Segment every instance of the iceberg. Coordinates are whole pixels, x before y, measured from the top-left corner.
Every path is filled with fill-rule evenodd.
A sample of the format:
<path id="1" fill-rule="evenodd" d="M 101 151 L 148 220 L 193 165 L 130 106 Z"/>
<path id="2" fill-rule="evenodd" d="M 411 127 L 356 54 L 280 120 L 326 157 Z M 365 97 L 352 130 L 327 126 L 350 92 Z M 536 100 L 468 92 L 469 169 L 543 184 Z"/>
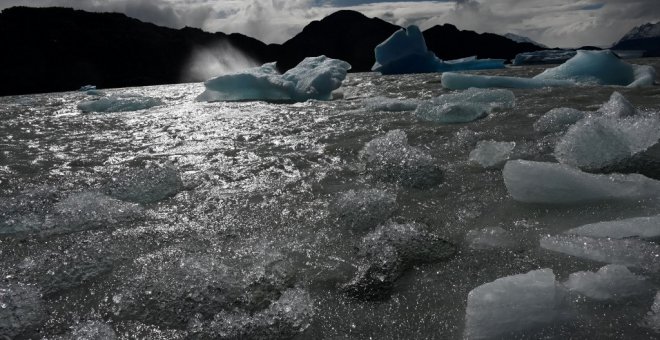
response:
<path id="1" fill-rule="evenodd" d="M 452 70 L 476 70 L 483 69 L 504 68 L 504 59 L 486 59 L 482 60 L 478 59 L 474 56 L 448 61 L 443 61 L 427 48 L 423 34 L 417 26 L 412 25 L 404 29 L 400 29 L 375 48 L 375 57 L 376 61 L 371 70 L 385 74 L 427 73 L 436 72 L 442 72 Z"/>
<path id="2" fill-rule="evenodd" d="M 611 221 L 600 222 L 586 225 L 571 229 L 564 233 L 571 234 L 593 237 L 621 239 L 631 237 L 636 237 L 650 239 L 660 237 L 660 215 L 655 216 L 641 217 Z"/>
<path id="3" fill-rule="evenodd" d="M 497 168 L 502 166 L 511 156 L 515 147 L 516 143 L 514 142 L 479 141 L 475 149 L 470 152 L 469 160 L 478 164 L 485 168 Z"/>
<path id="4" fill-rule="evenodd" d="M 566 204 L 616 200 L 633 200 L 656 197 L 660 197 L 660 181 L 653 180 L 638 174 L 623 175 L 619 174 L 601 175 L 586 173 L 564 164 L 528 161 L 522 160 L 513 160 L 506 163 L 503 170 L 504 182 L 509 193 L 516 201 L 531 203 Z"/>
<path id="5" fill-rule="evenodd" d="M 235 73 L 227 74 L 208 80 L 204 83 L 206 90 L 196 99 L 200 101 L 230 101 L 249 100 L 294 101 L 305 101 L 310 99 L 323 100 L 331 100 L 332 92 L 340 87 L 348 71 L 352 67 L 347 62 L 322 56 L 306 58 L 295 67 L 282 74 L 278 72 L 275 63 L 267 63 L 262 66 Z"/>
<path id="6" fill-rule="evenodd" d="M 570 274 L 568 279 L 564 284 L 569 290 L 579 293 L 593 299 L 602 300 L 618 299 L 645 293 L 650 286 L 646 281 L 645 277 L 633 274 L 626 266 L 620 265 L 608 265 L 601 268 L 596 272 L 583 271 Z"/>
<path id="7" fill-rule="evenodd" d="M 484 117 L 495 109 L 505 109 L 512 108 L 515 103 L 515 96 L 511 91 L 499 89 L 495 90 L 469 89 L 466 91 L 442 95 L 435 98 L 430 101 L 420 104 L 415 111 L 415 115 L 421 119 L 441 123 L 463 123 L 472 121 Z"/>
<path id="8" fill-rule="evenodd" d="M 536 121 L 533 126 L 535 131 L 547 133 L 558 132 L 564 131 L 577 122 L 586 117 L 586 112 L 571 108 L 556 108 L 549 111 Z"/>
<path id="9" fill-rule="evenodd" d="M 540 64 L 559 64 L 564 62 L 575 56 L 578 52 L 574 50 L 540 50 L 542 51 L 526 52 L 520 53 L 516 55 L 514 59 L 512 64 L 515 66 L 529 65 Z"/>
<path id="10" fill-rule="evenodd" d="M 651 272 L 658 272 L 660 269 L 660 263 L 658 259 L 660 256 L 660 247 L 656 244 L 632 238 L 626 239 L 594 238 L 582 236 L 570 235 L 558 235 L 554 236 L 543 236 L 540 241 L 540 246 L 545 249 L 556 252 L 585 259 L 612 264 L 618 264 L 633 268 L 639 268 Z"/>
<path id="11" fill-rule="evenodd" d="M 565 292 L 557 281 L 552 269 L 541 269 L 522 274 L 504 277 L 477 287 L 470 291 L 467 298 L 466 319 L 464 338 L 473 339 L 513 338 L 512 333 L 528 330 L 551 324 L 565 317 L 568 311 Z"/>
<path id="12" fill-rule="evenodd" d="M 83 113 L 96 112 L 122 112 L 142 110 L 161 105 L 164 103 L 159 99 L 136 95 L 129 95 L 115 95 L 97 98 L 99 99 L 81 101 L 77 106 Z"/>
<path id="13" fill-rule="evenodd" d="M 463 89 L 471 87 L 487 88 L 492 87 L 519 88 L 536 88 L 552 86 L 573 86 L 578 84 L 597 85 L 611 85 L 633 87 L 653 86 L 656 75 L 653 67 L 628 64 L 617 57 L 610 50 L 594 51 L 579 50 L 575 56 L 559 66 L 548 69 L 532 78 L 493 76 L 486 76 L 451 73 L 444 73 L 442 77 L 443 86 L 450 89 Z"/>
<path id="14" fill-rule="evenodd" d="M 492 228 L 486 228 L 478 230 L 471 230 L 467 233 L 465 238 L 467 243 L 471 249 L 481 249 L 504 248 L 510 248 L 516 246 L 509 232 L 500 227 L 494 227 Z"/>

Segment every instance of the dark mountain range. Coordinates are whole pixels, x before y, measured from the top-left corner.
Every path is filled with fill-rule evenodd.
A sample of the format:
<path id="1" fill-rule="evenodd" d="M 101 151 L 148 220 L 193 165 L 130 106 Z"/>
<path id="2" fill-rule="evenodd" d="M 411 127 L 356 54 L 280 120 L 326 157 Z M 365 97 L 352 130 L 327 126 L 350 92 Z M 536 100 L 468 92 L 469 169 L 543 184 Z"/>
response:
<path id="1" fill-rule="evenodd" d="M 655 24 L 649 23 L 634 28 L 630 31 L 612 47 L 612 49 L 619 50 L 640 50 L 645 51 L 644 56 L 649 57 L 660 57 L 660 22 Z"/>
<path id="2" fill-rule="evenodd" d="M 0 14 L 0 80 L 0 95 L 5 95 L 74 90 L 85 84 L 94 84 L 101 88 L 136 86 L 176 83 L 183 80 L 182 73 L 195 49 L 227 43 L 259 63 L 277 61 L 278 68 L 284 71 L 294 66 L 305 57 L 323 55 L 348 61 L 353 67 L 354 72 L 369 71 L 374 62 L 373 48 L 401 27 L 376 18 L 370 18 L 354 11 L 339 11 L 319 21 L 315 21 L 306 26 L 303 31 L 285 43 L 268 45 L 258 40 L 239 34 L 210 33 L 194 28 L 173 29 L 142 22 L 117 13 L 94 13 L 64 8 L 37 8 L 15 7 L 3 10 Z M 497 58 L 512 59 L 517 53 L 538 50 L 538 46 L 527 43 L 518 43 L 499 35 L 459 30 L 450 24 L 434 27 L 424 32 L 428 47 L 442 59 L 453 59 L 475 55 L 481 58 Z"/>

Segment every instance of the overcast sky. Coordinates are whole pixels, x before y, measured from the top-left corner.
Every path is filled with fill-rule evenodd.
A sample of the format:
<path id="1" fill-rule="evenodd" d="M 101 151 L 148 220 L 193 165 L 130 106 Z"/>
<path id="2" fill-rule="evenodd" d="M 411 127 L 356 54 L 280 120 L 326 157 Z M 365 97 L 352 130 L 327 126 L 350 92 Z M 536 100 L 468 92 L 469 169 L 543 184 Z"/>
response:
<path id="1" fill-rule="evenodd" d="M 509 32 L 529 37 L 548 46 L 573 47 L 586 45 L 609 46 L 635 26 L 648 22 L 660 21 L 660 0 L 464 0 L 442 1 L 312 0 L 0 0 L 0 8 L 15 6 L 61 6 L 87 10 L 120 12 L 141 20 L 175 28 L 186 26 L 198 27 L 211 32 L 220 31 L 227 33 L 238 32 L 269 42 L 280 43 L 295 35 L 310 21 L 319 19 L 339 9 L 353 9 L 371 17 L 378 17 L 399 25 L 416 24 L 425 29 L 437 24 L 451 23 L 462 29 L 503 34 Z"/>

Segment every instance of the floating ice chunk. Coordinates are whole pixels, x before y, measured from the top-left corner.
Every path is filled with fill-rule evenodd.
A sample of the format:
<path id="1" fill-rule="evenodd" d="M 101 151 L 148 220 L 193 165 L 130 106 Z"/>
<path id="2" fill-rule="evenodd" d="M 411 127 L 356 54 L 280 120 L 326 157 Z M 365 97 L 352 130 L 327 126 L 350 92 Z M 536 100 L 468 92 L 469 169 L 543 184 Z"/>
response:
<path id="1" fill-rule="evenodd" d="M 560 132 L 565 130 L 569 127 L 585 117 L 586 113 L 582 111 L 570 108 L 556 108 L 549 111 L 536 121 L 533 126 L 535 131 L 548 133 L 553 132 Z"/>
<path id="2" fill-rule="evenodd" d="M 38 290 L 32 286 L 22 285 L 0 285 L 0 338 L 7 339 L 28 339 L 37 337 L 36 331 L 45 322 L 47 317 L 42 299 Z"/>
<path id="3" fill-rule="evenodd" d="M 117 336 L 115 332 L 111 326 L 103 322 L 97 321 L 89 321 L 75 325 L 69 334 L 57 339 L 58 340 L 116 340 Z"/>
<path id="4" fill-rule="evenodd" d="M 500 68 L 504 68 L 504 60 L 500 59 L 490 59 L 480 60 L 475 57 L 470 57 L 448 61 L 443 61 L 436 56 L 433 52 L 428 51 L 423 35 L 417 26 L 412 25 L 405 29 L 400 29 L 375 48 L 375 57 L 376 61 L 371 70 L 386 74 L 422 73 L 429 72 L 441 72 L 451 70 L 470 70 Z"/>
<path id="5" fill-rule="evenodd" d="M 515 245 L 509 232 L 500 227 L 494 227 L 492 228 L 486 228 L 478 230 L 470 230 L 466 235 L 466 241 L 471 249 L 508 248 L 512 247 Z"/>
<path id="6" fill-rule="evenodd" d="M 598 112 L 606 116 L 616 117 L 620 118 L 634 116 L 637 114 L 637 111 L 631 103 L 622 95 L 618 92 L 614 91 L 611 96 L 610 99 L 599 108 Z"/>
<path id="7" fill-rule="evenodd" d="M 651 311 L 647 313 L 646 317 L 641 324 L 645 327 L 652 329 L 656 332 L 660 333 L 660 290 L 656 295 L 653 303 L 651 307 Z"/>
<path id="8" fill-rule="evenodd" d="M 502 76 L 493 76 L 475 75 L 463 73 L 444 72 L 441 77 L 442 86 L 449 89 L 461 90 L 471 88 L 532 88 L 555 87 L 563 87 L 576 85 L 574 81 L 568 80 L 538 79 Z"/>
<path id="9" fill-rule="evenodd" d="M 92 100 L 88 100 L 82 101 L 78 104 L 78 108 L 83 112 L 121 112 L 142 110 L 161 105 L 164 103 L 159 99 L 149 97 L 134 95 L 111 95 L 113 96 L 102 97 Z"/>
<path id="10" fill-rule="evenodd" d="M 540 50 L 542 51 L 526 52 L 520 53 L 516 55 L 513 61 L 513 65 L 518 66 L 522 65 L 545 64 L 559 64 L 564 62 L 575 56 L 578 52 L 574 50 Z"/>
<path id="11" fill-rule="evenodd" d="M 383 190 L 375 189 L 367 189 L 358 191 L 350 190 L 339 195 L 331 207 L 339 222 L 354 231 L 368 231 L 382 223 L 397 210 L 396 195 Z"/>
<path id="12" fill-rule="evenodd" d="M 404 131 L 398 130 L 394 130 L 387 133 L 385 136 L 376 138 L 366 144 L 362 152 L 367 162 L 367 169 L 377 178 L 386 181 L 399 183 L 406 187 L 424 188 L 439 184 L 442 180 L 442 171 L 436 163 L 434 158 L 425 151 L 417 147 L 413 147 L 408 144 L 407 137 Z"/>
<path id="13" fill-rule="evenodd" d="M 105 186 L 104 191 L 110 196 L 125 201 L 145 204 L 155 202 L 173 196 L 180 191 L 183 185 L 179 174 L 177 170 L 171 167 L 166 166 L 164 167 L 154 167 L 137 171 L 128 171 L 112 178 L 111 182 Z"/>
<path id="14" fill-rule="evenodd" d="M 392 112 L 407 111 L 411 111 L 415 110 L 420 103 L 420 100 L 410 99 L 398 99 L 382 97 L 372 97 L 374 98 L 369 98 L 364 101 L 365 108 L 370 111 L 385 111 Z"/>
<path id="15" fill-rule="evenodd" d="M 620 264 L 628 267 L 639 268 L 652 272 L 657 272 L 660 268 L 660 263 L 658 259 L 660 256 L 660 247 L 656 244 L 635 239 L 622 239 L 594 238 L 582 236 L 568 235 L 557 235 L 555 236 L 545 236 L 541 238 L 540 243 L 541 247 L 545 249 L 569 255 L 600 262 L 615 264 Z"/>
<path id="16" fill-rule="evenodd" d="M 309 99 L 326 100 L 331 99 L 331 93 L 341 86 L 351 65 L 343 61 L 322 56 L 306 58 L 295 67 L 283 74 L 279 74 L 274 63 L 267 63 L 260 67 L 250 69 L 236 73 L 222 75 L 204 82 L 206 89 L 196 100 L 200 101 L 270 100 L 283 100 L 304 101 Z"/>
<path id="17" fill-rule="evenodd" d="M 564 233 L 591 237 L 610 238 L 614 238 L 619 239 L 631 237 L 650 238 L 655 238 L 660 237 L 660 215 L 646 217 L 639 217 L 627 219 L 594 223 L 585 225 L 568 230 Z"/>
<path id="18" fill-rule="evenodd" d="M 501 167 L 511 156 L 515 147 L 516 143 L 514 142 L 479 141 L 474 150 L 469 154 L 469 160 L 478 164 L 485 168 L 494 168 Z"/>
<path id="19" fill-rule="evenodd" d="M 198 320 L 192 320 L 188 326 L 189 332 L 195 337 L 214 339 L 291 339 L 308 328 L 315 313 L 313 300 L 304 289 L 290 289 L 283 292 L 280 298 L 272 303 L 267 309 L 254 314 L 244 313 L 234 313 L 222 312 L 214 316 L 213 320 L 209 322 Z"/>
<path id="20" fill-rule="evenodd" d="M 501 109 L 512 108 L 515 103 L 515 96 L 511 91 L 505 90 L 482 90 L 472 88 L 462 92 L 446 94 L 435 98 L 430 102 L 426 102 L 418 106 L 415 112 L 416 116 L 422 119 L 442 123 L 460 123 L 469 122 L 483 117 L 495 109 Z"/>
<path id="21" fill-rule="evenodd" d="M 465 332 L 463 336 L 467 339 L 486 339 L 506 337 L 512 333 L 528 330 L 553 323 L 562 318 L 567 312 L 565 297 L 565 292 L 556 281 L 552 269 L 541 269 L 522 274 L 504 277 L 478 287 L 469 292 L 467 300 Z"/>
<path id="22" fill-rule="evenodd" d="M 559 204 L 580 203 L 613 200 L 630 200 L 655 197 L 660 197 L 660 182 L 638 174 L 624 175 L 617 174 L 607 175 L 598 175 L 586 173 L 566 165 L 554 163 L 537 162 L 520 160 L 506 162 L 503 171 L 504 182 L 509 193 L 515 200 L 528 203 L 540 203 Z"/>
<path id="23" fill-rule="evenodd" d="M 555 146 L 554 154 L 558 161 L 586 170 L 598 170 L 625 160 L 647 149 L 657 143 L 660 138 L 660 120 L 656 117 L 646 117 L 636 116 L 624 118 L 591 116 L 574 124 Z"/>
<path id="24" fill-rule="evenodd" d="M 565 80 L 569 79 L 581 83 L 586 83 L 602 85 L 618 85 L 625 86 L 632 83 L 635 79 L 634 70 L 631 64 L 625 62 L 620 59 L 609 50 L 595 51 L 579 50 L 575 56 L 561 65 L 546 70 L 540 74 L 534 77 L 534 79 L 546 80 L 550 79 L 555 80 Z"/>
<path id="25" fill-rule="evenodd" d="M 569 290 L 574 291 L 593 299 L 602 300 L 617 299 L 644 293 L 644 290 L 649 288 L 649 284 L 646 281 L 645 277 L 636 275 L 629 271 L 627 267 L 622 265 L 608 265 L 601 268 L 596 272 L 583 271 L 570 274 L 569 278 L 564 284 Z"/>

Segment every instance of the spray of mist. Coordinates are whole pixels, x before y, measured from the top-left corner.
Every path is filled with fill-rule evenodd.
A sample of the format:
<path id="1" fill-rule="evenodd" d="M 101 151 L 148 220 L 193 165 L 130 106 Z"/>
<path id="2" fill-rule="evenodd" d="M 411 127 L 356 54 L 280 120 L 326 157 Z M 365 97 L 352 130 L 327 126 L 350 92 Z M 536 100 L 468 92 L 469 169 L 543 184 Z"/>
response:
<path id="1" fill-rule="evenodd" d="M 249 57 L 234 47 L 227 43 L 219 43 L 213 46 L 195 49 L 192 54 L 182 75 L 182 81 L 187 82 L 196 82 L 203 81 L 224 74 L 232 73 L 254 67 L 259 66 L 259 63 Z"/>

